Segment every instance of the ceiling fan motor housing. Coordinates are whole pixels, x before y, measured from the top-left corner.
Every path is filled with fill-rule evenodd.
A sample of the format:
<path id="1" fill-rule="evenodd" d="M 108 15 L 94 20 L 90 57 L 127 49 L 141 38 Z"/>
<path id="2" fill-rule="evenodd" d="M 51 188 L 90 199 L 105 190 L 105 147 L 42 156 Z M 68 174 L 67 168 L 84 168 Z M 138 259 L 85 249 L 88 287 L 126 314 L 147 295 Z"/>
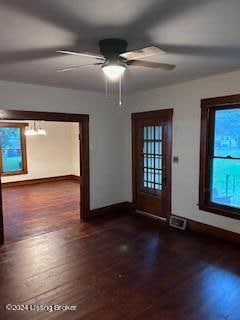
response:
<path id="1" fill-rule="evenodd" d="M 116 60 L 116 61 L 119 60 L 119 55 L 127 51 L 127 47 L 128 45 L 127 41 L 120 39 L 111 38 L 109 39 L 104 39 L 100 41 L 99 42 L 100 51 L 103 56 L 109 61 Z"/>

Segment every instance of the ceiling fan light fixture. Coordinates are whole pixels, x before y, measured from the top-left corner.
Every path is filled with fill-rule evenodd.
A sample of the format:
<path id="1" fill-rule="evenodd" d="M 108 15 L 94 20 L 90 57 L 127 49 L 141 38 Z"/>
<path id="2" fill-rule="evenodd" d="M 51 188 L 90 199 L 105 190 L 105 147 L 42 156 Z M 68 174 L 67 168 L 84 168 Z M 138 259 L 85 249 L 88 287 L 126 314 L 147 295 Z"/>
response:
<path id="1" fill-rule="evenodd" d="M 107 64 L 103 65 L 102 69 L 107 78 L 113 81 L 118 80 L 124 73 L 126 69 L 126 66 L 123 64 Z"/>

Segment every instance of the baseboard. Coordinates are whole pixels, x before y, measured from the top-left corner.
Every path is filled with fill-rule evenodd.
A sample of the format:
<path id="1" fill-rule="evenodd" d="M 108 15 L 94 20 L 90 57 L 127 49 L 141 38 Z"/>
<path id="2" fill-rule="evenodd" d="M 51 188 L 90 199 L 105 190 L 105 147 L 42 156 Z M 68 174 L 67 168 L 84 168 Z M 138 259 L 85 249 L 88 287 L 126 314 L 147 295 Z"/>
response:
<path id="1" fill-rule="evenodd" d="M 188 232 L 189 231 L 195 233 L 202 234 L 200 235 L 205 236 L 228 242 L 235 244 L 240 245 L 240 234 L 226 230 L 199 222 L 193 220 L 187 219 L 187 227 L 186 231 Z M 156 219 L 155 217 L 149 214 L 144 213 L 143 215 L 147 217 L 152 219 Z M 157 220 L 159 220 L 160 221 L 158 217 Z M 138 210 L 137 213 L 139 213 Z M 179 231 L 182 232 L 184 231 Z"/>
<path id="2" fill-rule="evenodd" d="M 205 224 L 196 221 L 190 220 L 188 220 L 188 230 L 214 238 L 240 245 L 240 234 L 229 231 L 219 228 Z"/>
<path id="3" fill-rule="evenodd" d="M 152 219 L 162 222 L 167 223 L 167 219 L 162 217 L 151 214 L 137 209 L 136 212 L 138 214 L 142 215 L 151 219 Z"/>
<path id="4" fill-rule="evenodd" d="M 13 187 L 20 186 L 37 184 L 42 183 L 55 182 L 67 180 L 73 180 L 80 181 L 80 177 L 73 175 L 63 175 L 65 176 L 60 176 L 44 178 L 34 179 L 18 181 L 8 182 L 2 183 L 2 187 L 6 188 L 9 187 Z"/>
<path id="5" fill-rule="evenodd" d="M 70 175 L 70 179 L 73 180 L 80 181 L 80 176 L 74 175 Z"/>
<path id="6" fill-rule="evenodd" d="M 93 218 L 101 217 L 106 216 L 113 215 L 117 216 L 118 215 L 128 214 L 134 211 L 135 210 L 135 206 L 132 203 L 128 202 L 122 202 L 120 203 L 119 203 L 96 209 L 90 211 L 90 219 Z"/>

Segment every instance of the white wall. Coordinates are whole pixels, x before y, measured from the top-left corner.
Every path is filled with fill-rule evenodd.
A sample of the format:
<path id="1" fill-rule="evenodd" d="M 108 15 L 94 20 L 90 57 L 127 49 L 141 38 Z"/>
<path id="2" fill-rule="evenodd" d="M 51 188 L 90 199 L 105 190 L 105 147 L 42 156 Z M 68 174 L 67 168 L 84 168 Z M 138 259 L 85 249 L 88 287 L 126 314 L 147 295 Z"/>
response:
<path id="1" fill-rule="evenodd" d="M 124 138 L 124 129 L 123 125 L 125 113 L 123 108 L 119 108 L 116 101 L 110 96 L 106 104 L 104 93 L 89 92 L 41 86 L 10 82 L 0 81 L 0 109 L 8 109 L 38 111 L 42 111 L 75 113 L 90 114 L 90 207 L 92 209 L 120 202 L 125 201 L 124 182 L 123 150 Z"/>
<path id="2" fill-rule="evenodd" d="M 179 164 L 172 164 L 173 175 L 172 180 L 172 213 L 181 216 L 228 230 L 240 233 L 240 221 L 209 213 L 198 210 L 198 205 L 199 161 L 200 137 L 200 99 L 206 98 L 240 93 L 240 72 L 235 72 L 193 81 L 162 88 L 129 95 L 127 103 L 128 107 L 128 118 L 125 129 L 125 152 L 126 156 L 125 161 L 125 182 L 126 198 L 131 201 L 132 200 L 131 183 L 131 128 L 130 113 L 168 108 L 174 108 L 173 125 L 173 155 L 179 156 Z"/>
<path id="3" fill-rule="evenodd" d="M 67 175 L 79 175 L 79 171 L 80 167 L 79 163 L 79 148 L 78 129 L 79 125 L 76 123 L 52 122 L 41 122 L 42 127 L 46 130 L 48 136 L 26 136 L 26 148 L 27 154 L 28 174 L 11 176 L 7 177 L 2 177 L 2 182 L 19 181 L 33 179 L 52 177 Z M 32 124 L 32 122 L 22 121 L 28 123 Z"/>
<path id="4" fill-rule="evenodd" d="M 72 169 L 72 174 L 78 176 L 80 176 L 80 164 L 79 166 L 80 161 L 80 157 L 79 138 L 79 125 L 75 123 L 72 123 L 71 130 L 71 136 L 70 138 L 72 142 L 71 146 L 72 148 L 71 147 Z"/>

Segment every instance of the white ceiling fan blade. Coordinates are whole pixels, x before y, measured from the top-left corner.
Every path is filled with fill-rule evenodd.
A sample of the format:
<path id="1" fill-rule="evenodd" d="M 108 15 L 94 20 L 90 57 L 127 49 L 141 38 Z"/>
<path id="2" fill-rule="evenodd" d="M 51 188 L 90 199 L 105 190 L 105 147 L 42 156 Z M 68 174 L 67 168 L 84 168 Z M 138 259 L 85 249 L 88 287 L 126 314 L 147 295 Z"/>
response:
<path id="1" fill-rule="evenodd" d="M 71 55 L 82 56 L 96 59 L 103 60 L 104 62 L 105 58 L 103 56 L 91 53 L 82 53 L 73 51 L 61 50 L 57 50 L 56 52 L 62 54 L 66 54 Z"/>
<path id="2" fill-rule="evenodd" d="M 163 63 L 154 62 L 150 61 L 136 60 L 131 60 L 127 62 L 128 65 L 133 66 L 141 67 L 146 68 L 156 69 L 160 69 L 168 71 L 173 71 L 171 70 L 175 69 L 176 65 L 169 64 Z"/>
<path id="3" fill-rule="evenodd" d="M 130 60 L 139 59 L 156 55 L 165 54 L 165 52 L 159 48 L 155 46 L 151 46 L 131 51 L 120 54 L 119 56 L 128 60 Z"/>
<path id="4" fill-rule="evenodd" d="M 92 64 L 88 64 L 76 66 L 65 68 L 57 70 L 57 72 L 61 73 L 62 72 L 70 71 L 82 68 L 83 67 L 90 66 L 101 65 L 104 63 L 90 63 Z"/>

